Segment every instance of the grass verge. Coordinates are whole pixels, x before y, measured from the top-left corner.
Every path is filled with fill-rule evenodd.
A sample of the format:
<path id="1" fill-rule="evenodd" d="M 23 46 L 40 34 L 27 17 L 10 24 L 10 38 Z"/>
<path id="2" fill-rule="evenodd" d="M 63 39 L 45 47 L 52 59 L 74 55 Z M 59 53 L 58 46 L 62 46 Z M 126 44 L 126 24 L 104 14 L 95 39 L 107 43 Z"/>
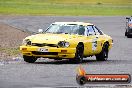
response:
<path id="1" fill-rule="evenodd" d="M 1 47 L 0 49 L 0 53 L 1 52 L 9 56 L 18 56 L 16 55 L 20 54 L 20 52 L 19 48 L 5 48 Z"/>
<path id="2" fill-rule="evenodd" d="M 19 0 L 21 1 L 15 0 L 0 0 L 0 14 L 9 15 L 73 15 L 77 16 L 84 15 L 132 15 L 132 1 L 130 0 L 100 0 L 100 2 L 97 0 L 82 0 L 84 1 L 78 0 L 61 0 L 61 3 L 60 0 Z"/>

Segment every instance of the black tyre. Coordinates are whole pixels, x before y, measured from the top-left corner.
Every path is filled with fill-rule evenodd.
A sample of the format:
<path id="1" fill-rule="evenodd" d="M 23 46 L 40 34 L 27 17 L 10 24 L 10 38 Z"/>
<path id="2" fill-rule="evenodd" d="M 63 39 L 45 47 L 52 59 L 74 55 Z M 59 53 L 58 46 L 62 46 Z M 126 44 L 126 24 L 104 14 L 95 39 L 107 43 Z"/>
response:
<path id="1" fill-rule="evenodd" d="M 127 38 L 130 38 L 129 34 L 128 36 L 127 34 Z"/>
<path id="2" fill-rule="evenodd" d="M 30 56 L 26 56 L 24 55 L 23 57 L 25 62 L 32 63 L 33 63 L 38 59 L 36 57 Z"/>
<path id="3" fill-rule="evenodd" d="M 84 48 L 83 44 L 79 44 L 79 46 L 78 44 L 76 48 L 75 59 L 73 59 L 75 63 L 81 63 L 83 60 L 83 54 Z"/>
<path id="4" fill-rule="evenodd" d="M 104 43 L 103 48 L 102 46 L 102 51 L 98 54 L 96 56 L 96 60 L 99 61 L 106 61 L 108 58 L 108 52 L 109 44 L 108 43 Z"/>
<path id="5" fill-rule="evenodd" d="M 128 35 L 127 34 L 127 38 L 132 38 L 132 36 Z"/>
<path id="6" fill-rule="evenodd" d="M 127 32 L 125 32 L 125 36 L 127 36 Z"/>

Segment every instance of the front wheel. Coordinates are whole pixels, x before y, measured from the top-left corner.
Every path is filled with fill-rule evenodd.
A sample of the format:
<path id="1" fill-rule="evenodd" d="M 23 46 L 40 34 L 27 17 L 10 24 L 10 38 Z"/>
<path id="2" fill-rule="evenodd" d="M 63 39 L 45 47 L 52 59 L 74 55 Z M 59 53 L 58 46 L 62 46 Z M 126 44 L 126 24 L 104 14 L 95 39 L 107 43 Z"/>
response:
<path id="1" fill-rule="evenodd" d="M 96 56 L 96 60 L 99 61 L 106 61 L 108 58 L 108 48 L 109 46 L 106 42 L 103 46 L 102 51 L 98 54 Z"/>
<path id="2" fill-rule="evenodd" d="M 25 62 L 32 63 L 33 63 L 38 59 L 36 57 L 30 56 L 26 56 L 24 55 L 23 57 Z"/>
<path id="3" fill-rule="evenodd" d="M 73 59 L 75 63 L 81 63 L 83 60 L 83 54 L 84 48 L 83 44 L 79 44 L 79 46 L 78 44 L 76 48 L 75 59 Z"/>

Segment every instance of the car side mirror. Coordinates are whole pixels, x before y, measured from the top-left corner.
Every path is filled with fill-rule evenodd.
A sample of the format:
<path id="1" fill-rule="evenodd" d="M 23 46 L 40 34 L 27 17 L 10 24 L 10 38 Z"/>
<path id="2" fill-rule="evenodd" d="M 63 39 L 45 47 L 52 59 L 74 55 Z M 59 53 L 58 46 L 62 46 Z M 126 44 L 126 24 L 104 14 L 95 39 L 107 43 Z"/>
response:
<path id="1" fill-rule="evenodd" d="M 42 33 L 43 31 L 43 29 L 38 29 L 38 33 Z"/>
<path id="2" fill-rule="evenodd" d="M 126 19 L 131 19 L 128 17 L 126 17 Z"/>

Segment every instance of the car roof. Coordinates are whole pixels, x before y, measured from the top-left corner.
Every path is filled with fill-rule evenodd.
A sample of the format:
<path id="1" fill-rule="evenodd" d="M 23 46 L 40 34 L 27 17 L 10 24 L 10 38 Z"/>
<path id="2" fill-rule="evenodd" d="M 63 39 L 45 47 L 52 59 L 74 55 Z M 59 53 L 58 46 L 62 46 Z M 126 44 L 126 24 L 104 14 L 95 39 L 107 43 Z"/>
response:
<path id="1" fill-rule="evenodd" d="M 56 22 L 52 24 L 70 24 L 81 25 L 85 26 L 89 25 L 93 25 L 94 24 L 83 22 Z"/>

